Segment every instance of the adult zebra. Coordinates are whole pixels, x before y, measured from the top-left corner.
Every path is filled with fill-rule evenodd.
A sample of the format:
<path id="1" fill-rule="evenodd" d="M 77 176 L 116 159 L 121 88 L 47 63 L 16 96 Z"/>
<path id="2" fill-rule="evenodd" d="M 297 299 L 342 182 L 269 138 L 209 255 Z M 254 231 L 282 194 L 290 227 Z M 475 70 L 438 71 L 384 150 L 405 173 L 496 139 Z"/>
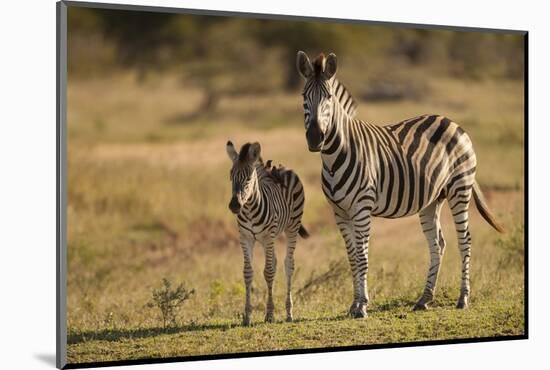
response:
<path id="1" fill-rule="evenodd" d="M 265 252 L 265 261 L 264 276 L 267 284 L 268 292 L 266 308 L 265 321 L 270 322 L 274 321 L 273 285 L 276 269 L 276 257 L 274 249 L 275 238 L 284 232 L 287 238 L 287 249 L 285 261 L 285 269 L 287 281 L 286 313 L 288 322 L 293 320 L 292 312 L 293 306 L 291 291 L 291 285 L 294 268 L 294 252 L 298 234 L 306 239 L 309 235 L 301 223 L 305 199 L 302 183 L 294 171 L 282 167 L 272 168 L 270 164 L 265 166 L 260 156 L 261 147 L 259 143 L 245 143 L 238 154 L 232 142 L 228 141 L 226 147 L 227 153 L 233 164 L 230 173 L 230 179 L 232 183 L 232 197 L 228 208 L 237 216 L 240 238 L 240 242 L 244 257 L 244 275 L 246 294 L 243 324 L 249 326 L 252 307 L 250 302 L 253 273 L 252 265 L 253 247 L 257 240 L 263 245 Z"/>
<path id="2" fill-rule="evenodd" d="M 306 81 L 303 90 L 306 136 L 310 152 L 321 152 L 322 164 L 322 188 L 333 209 L 337 224 L 344 239 L 353 277 L 354 297 L 349 313 L 356 317 L 365 317 L 368 298 L 366 277 L 368 268 L 368 246 L 372 216 L 396 218 L 419 213 L 422 228 L 430 248 L 430 263 L 425 290 L 413 309 L 425 309 L 432 302 L 441 260 L 445 245 L 440 223 L 440 212 L 443 201 L 447 199 L 454 218 L 462 261 L 462 276 L 460 296 L 457 304 L 457 308 L 467 308 L 470 289 L 469 275 L 471 239 L 468 224 L 468 208 L 472 193 L 480 214 L 497 230 L 503 231 L 490 212 L 475 178 L 476 158 L 470 138 L 458 125 L 445 117 L 434 115 L 425 115 L 382 127 L 355 119 L 356 104 L 351 95 L 335 77 L 337 66 L 336 55 L 330 54 L 327 58 L 321 53 L 312 64 L 306 54 L 300 51 L 297 55 L 297 69 Z"/>

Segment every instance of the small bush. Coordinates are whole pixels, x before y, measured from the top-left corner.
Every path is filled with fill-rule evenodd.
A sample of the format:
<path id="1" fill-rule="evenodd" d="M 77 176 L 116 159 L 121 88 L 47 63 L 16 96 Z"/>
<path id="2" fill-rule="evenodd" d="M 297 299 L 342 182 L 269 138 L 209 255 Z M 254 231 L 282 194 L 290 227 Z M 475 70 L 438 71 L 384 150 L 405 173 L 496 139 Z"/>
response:
<path id="1" fill-rule="evenodd" d="M 194 289 L 189 290 L 183 286 L 183 284 L 178 285 L 176 289 L 171 288 L 171 282 L 167 279 L 163 277 L 162 282 L 163 286 L 158 289 L 153 289 L 152 294 L 152 301 L 148 302 L 148 307 L 158 307 L 161 312 L 163 323 L 163 328 L 167 328 L 168 325 L 176 326 L 176 318 L 177 312 L 183 303 L 195 293 Z"/>

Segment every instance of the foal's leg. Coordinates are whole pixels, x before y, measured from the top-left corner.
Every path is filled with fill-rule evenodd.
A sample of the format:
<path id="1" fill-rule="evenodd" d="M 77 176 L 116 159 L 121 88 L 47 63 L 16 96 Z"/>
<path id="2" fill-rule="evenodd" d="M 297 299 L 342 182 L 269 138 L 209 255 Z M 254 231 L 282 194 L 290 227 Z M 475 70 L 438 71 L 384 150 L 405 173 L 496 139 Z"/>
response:
<path id="1" fill-rule="evenodd" d="M 266 281 L 267 285 L 267 290 L 268 295 L 267 300 L 266 307 L 265 322 L 274 322 L 274 313 L 273 290 L 273 283 L 275 275 L 276 269 L 276 257 L 274 247 L 274 238 L 270 238 L 270 239 L 263 243 L 264 248 L 265 252 L 265 258 L 264 277 Z"/>
<path id="2" fill-rule="evenodd" d="M 430 251 L 430 266 L 425 287 L 423 294 L 414 307 L 414 310 L 421 310 L 426 309 L 433 300 L 438 276 L 445 246 L 445 241 L 441 230 L 440 219 L 440 214 L 442 203 L 442 201 L 437 200 L 419 213 L 421 225 L 425 236 L 427 240 Z"/>
<path id="3" fill-rule="evenodd" d="M 293 315 L 292 312 L 293 308 L 293 304 L 291 291 L 292 285 L 292 278 L 294 270 L 294 252 L 298 235 L 298 231 L 289 231 L 286 233 L 287 237 L 287 248 L 285 260 L 285 269 L 287 284 L 286 311 L 287 316 L 286 321 L 290 323 L 293 319 Z"/>
<path id="4" fill-rule="evenodd" d="M 250 325 L 251 321 L 252 306 L 251 303 L 251 288 L 253 277 L 253 270 L 252 265 L 254 240 L 247 238 L 241 234 L 240 239 L 240 244 L 243 251 L 244 260 L 244 264 L 243 271 L 246 293 L 244 312 L 243 321 L 243 325 L 247 326 Z"/>

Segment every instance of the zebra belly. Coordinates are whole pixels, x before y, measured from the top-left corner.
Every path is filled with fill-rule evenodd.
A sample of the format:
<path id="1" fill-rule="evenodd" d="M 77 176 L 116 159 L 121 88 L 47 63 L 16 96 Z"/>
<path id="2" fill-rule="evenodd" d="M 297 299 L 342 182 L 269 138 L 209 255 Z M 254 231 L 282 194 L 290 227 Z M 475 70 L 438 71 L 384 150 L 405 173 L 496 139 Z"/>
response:
<path id="1" fill-rule="evenodd" d="M 396 185 L 390 188 L 381 186 L 377 189 L 377 198 L 376 205 L 373 209 L 373 215 L 386 218 L 397 218 L 409 216 L 416 214 L 431 204 L 446 193 L 446 188 L 451 175 L 448 170 L 449 166 L 449 160 L 445 157 L 435 169 L 430 170 L 425 168 L 421 171 L 416 168 L 411 169 L 413 172 L 408 176 L 396 182 L 403 182 L 403 185 Z"/>
<path id="2" fill-rule="evenodd" d="M 334 212 L 344 217 L 351 217 L 361 210 L 367 208 L 372 210 L 371 213 L 373 216 L 387 218 L 397 218 L 415 215 L 430 204 L 438 199 L 437 194 L 441 194 L 443 191 L 443 187 L 435 190 L 439 193 L 434 192 L 434 196 L 427 198 L 425 202 L 412 207 L 408 211 L 405 207 L 395 213 L 393 209 L 382 211 L 384 203 L 377 200 L 371 202 L 367 199 L 371 198 L 372 192 L 362 191 L 358 193 L 351 193 L 341 199 L 336 199 L 332 196 L 325 193 L 327 199 L 333 208 Z M 353 201 L 358 199 L 362 199 L 367 201 L 357 202 Z"/>
<path id="3" fill-rule="evenodd" d="M 322 172 L 323 182 L 322 188 L 327 199 L 336 213 L 349 218 L 366 207 L 370 208 L 373 216 L 388 218 L 399 218 L 416 214 L 436 200 L 445 193 L 448 182 L 453 173 L 449 172 L 451 158 L 444 156 L 435 166 L 425 167 L 418 171 L 420 164 L 412 166 L 404 171 L 407 177 L 395 177 L 391 183 L 386 178 L 384 181 L 366 176 L 359 180 L 354 181 L 353 177 L 358 169 L 351 170 L 351 176 L 343 182 L 343 186 L 337 188 L 333 185 L 342 181 L 338 176 L 332 176 L 324 171 Z M 369 173 L 366 168 L 358 174 Z"/>
<path id="4" fill-rule="evenodd" d="M 372 213 L 381 217 L 394 218 L 409 216 L 417 213 L 442 197 L 446 196 L 451 186 L 464 175 L 474 176 L 476 161 L 471 142 L 468 136 L 457 124 L 442 116 L 428 115 L 387 127 L 392 149 L 386 152 L 384 172 L 380 171 L 377 183 L 377 206 Z"/>
<path id="5" fill-rule="evenodd" d="M 402 207 L 396 211 L 392 208 L 388 209 L 384 209 L 386 202 L 378 201 L 373 209 L 372 214 L 374 216 L 386 218 L 398 218 L 410 216 L 414 215 L 418 213 L 425 208 L 438 199 L 438 195 L 434 195 L 443 193 L 443 187 L 437 188 L 431 196 L 426 198 L 423 202 L 419 203 L 414 203 L 411 208 Z"/>
<path id="6" fill-rule="evenodd" d="M 238 217 L 238 221 L 240 232 L 255 240 L 262 242 L 277 236 L 281 234 L 286 228 L 289 221 L 289 212 L 286 208 L 285 210 L 270 210 L 266 218 L 262 223 L 258 224 L 257 221 L 252 220 L 249 215 L 243 213 Z"/>

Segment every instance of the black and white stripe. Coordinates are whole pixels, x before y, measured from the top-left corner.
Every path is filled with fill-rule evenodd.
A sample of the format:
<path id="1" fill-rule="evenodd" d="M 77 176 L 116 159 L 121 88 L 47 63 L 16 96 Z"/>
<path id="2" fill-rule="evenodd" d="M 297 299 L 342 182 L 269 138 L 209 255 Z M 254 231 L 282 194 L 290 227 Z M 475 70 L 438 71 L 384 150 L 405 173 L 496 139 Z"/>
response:
<path id="1" fill-rule="evenodd" d="M 304 52 L 298 52 L 297 68 L 306 81 L 303 93 L 306 135 L 310 151 L 320 151 L 322 160 L 322 189 L 333 208 L 337 223 L 344 239 L 353 276 L 354 298 L 349 312 L 356 317 L 365 317 L 368 298 L 366 276 L 368 268 L 368 244 L 372 216 L 395 218 L 419 214 L 423 231 L 429 243 L 431 260 L 425 289 L 415 308 L 424 310 L 433 299 L 439 268 L 445 245 L 440 223 L 440 212 L 443 200 L 447 199 L 455 222 L 462 262 L 462 277 L 461 292 L 457 307 L 466 308 L 470 291 L 469 277 L 471 240 L 468 224 L 468 208 L 472 193 L 482 216 L 497 230 L 503 231 L 490 213 L 475 179 L 476 158 L 470 138 L 457 124 L 445 117 L 437 115 L 424 115 L 391 125 L 381 127 L 356 119 L 356 105 L 348 91 L 334 76 L 336 71 L 336 56 L 332 53 L 326 58 L 321 54 L 312 64 Z"/>
<path id="2" fill-rule="evenodd" d="M 306 238 L 308 234 L 301 224 L 305 198 L 302 184 L 296 173 L 283 167 L 273 168 L 269 165 L 265 165 L 260 156 L 260 143 L 248 143 L 244 145 L 238 154 L 230 140 L 225 147 L 229 157 L 233 163 L 230 174 L 232 186 L 232 198 L 229 204 L 230 210 L 237 215 L 241 245 L 244 257 L 244 278 L 246 290 L 246 297 L 243 324 L 250 325 L 252 308 L 250 301 L 253 272 L 252 265 L 253 247 L 256 241 L 260 242 L 263 246 L 265 251 L 265 261 L 264 276 L 267 284 L 268 292 L 266 308 L 265 321 L 270 322 L 274 321 L 273 285 L 276 269 L 276 258 L 274 248 L 275 238 L 284 232 L 287 238 L 287 251 L 285 261 L 285 270 L 287 281 L 287 290 L 286 307 L 287 321 L 293 321 L 292 313 L 293 305 L 291 291 L 292 276 L 294 269 L 294 251 L 298 235 Z"/>

